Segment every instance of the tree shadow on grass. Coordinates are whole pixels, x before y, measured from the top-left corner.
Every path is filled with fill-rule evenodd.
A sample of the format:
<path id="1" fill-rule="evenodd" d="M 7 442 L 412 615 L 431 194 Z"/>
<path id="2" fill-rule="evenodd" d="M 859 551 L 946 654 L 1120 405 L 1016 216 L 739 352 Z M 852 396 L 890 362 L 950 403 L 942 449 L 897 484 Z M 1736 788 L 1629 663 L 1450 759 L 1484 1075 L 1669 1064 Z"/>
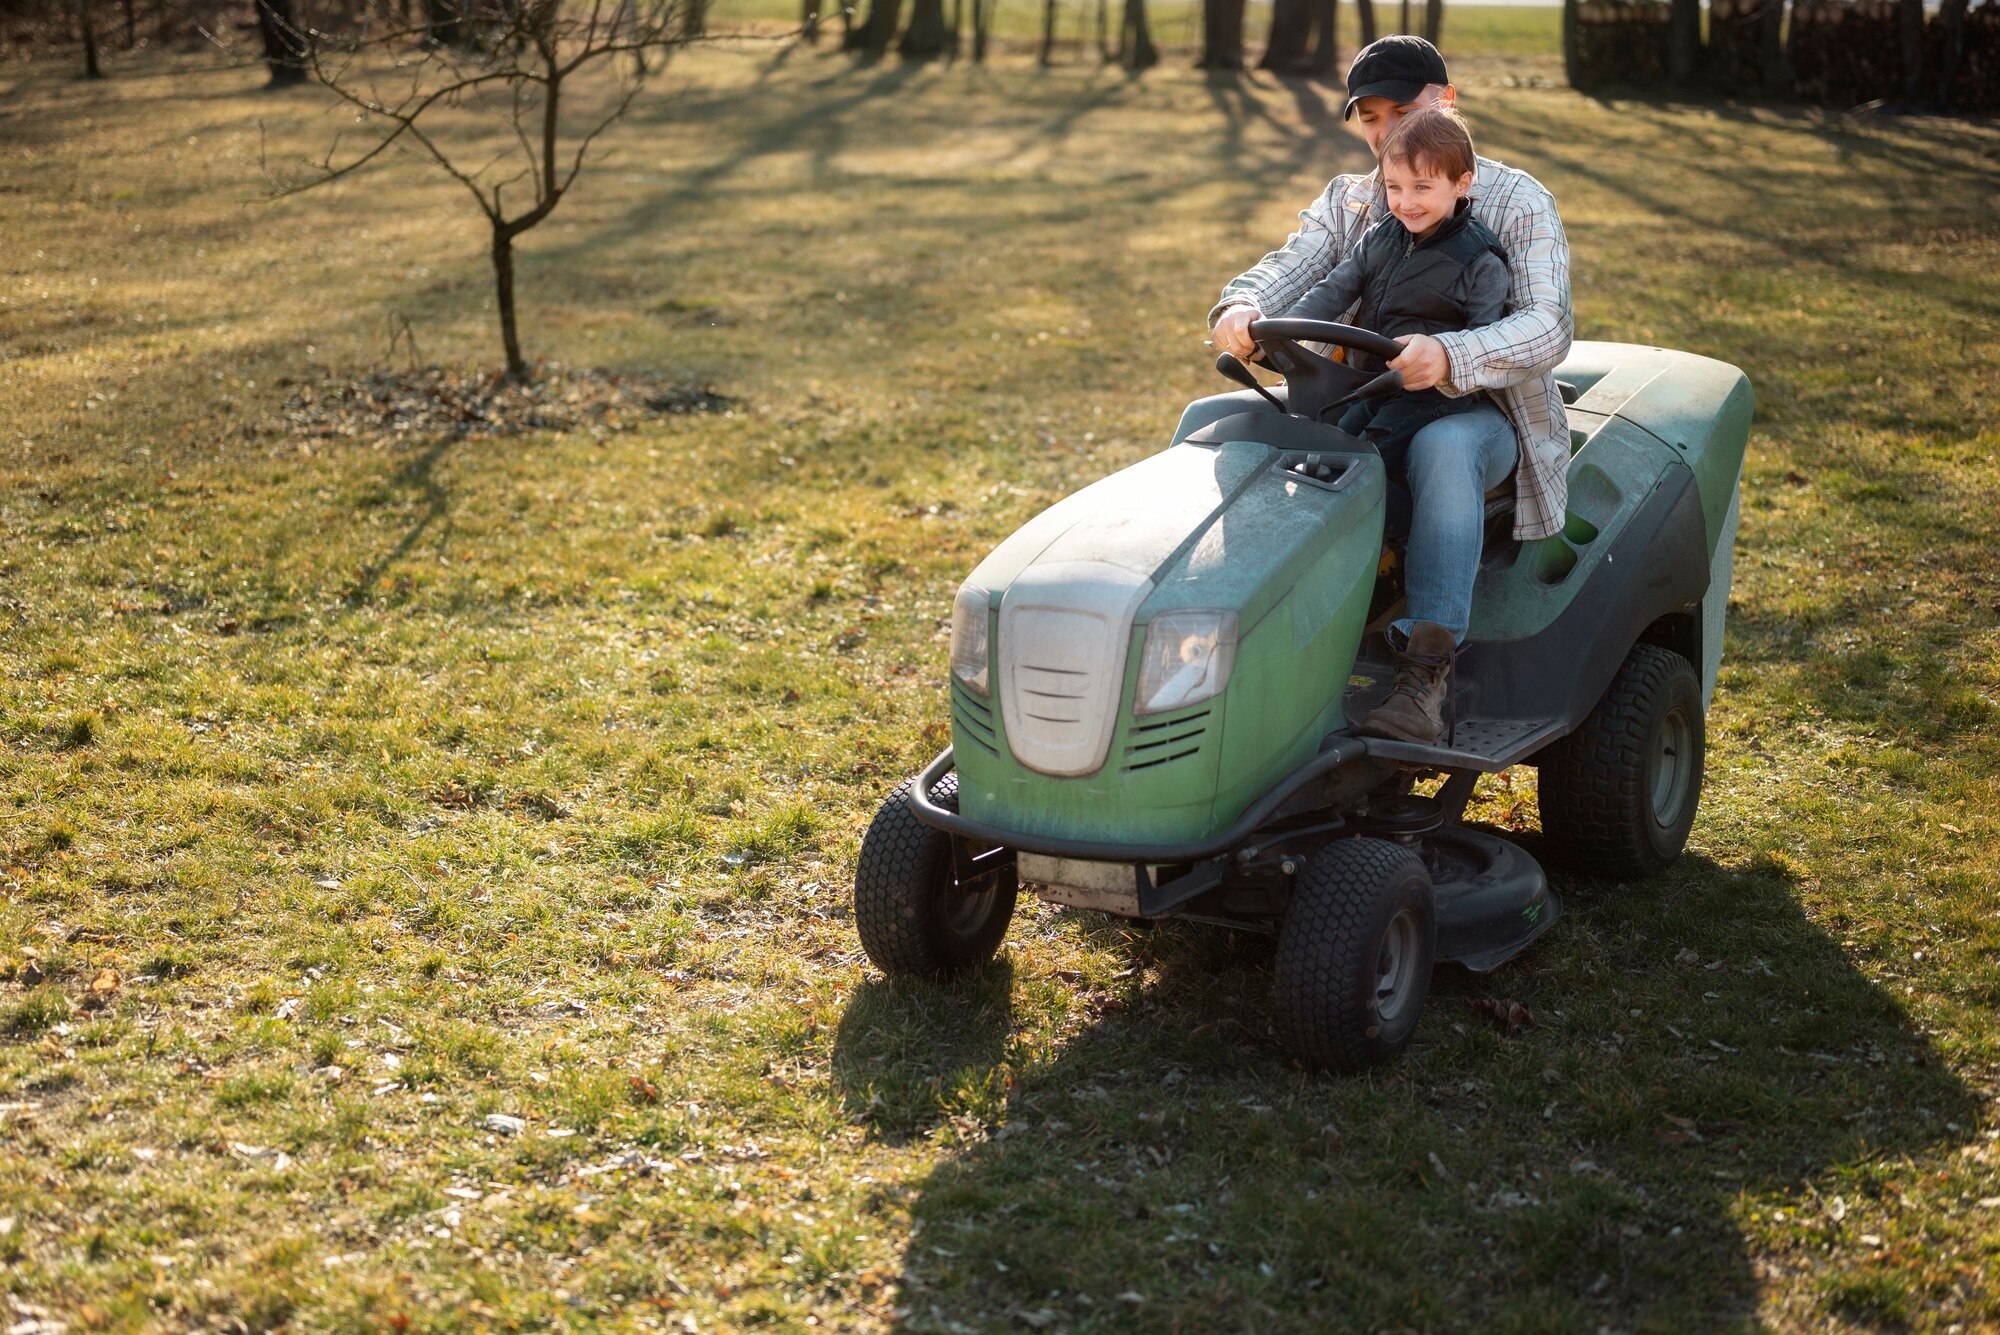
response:
<path id="1" fill-rule="evenodd" d="M 437 525 L 436 546 L 439 555 L 443 553 L 451 536 L 450 493 L 436 477 L 437 464 L 455 442 L 448 438 L 435 441 L 403 463 L 390 481 L 397 490 L 415 489 L 422 495 L 423 507 L 409 527 L 392 547 L 363 566 L 343 596 L 349 606 L 367 601 L 374 595 L 384 574 L 411 552 L 433 526 Z"/>
<path id="2" fill-rule="evenodd" d="M 836 1039 L 835 1075 L 852 1106 L 887 1135 L 910 1135 L 978 1102 L 882 1098 L 883 1070 L 905 1070 L 901 1088 L 1005 1091 L 985 1120 L 997 1130 L 941 1163 L 916 1197 L 900 1305 L 913 1329 L 1182 1329 L 1713 1328 L 1752 1316 L 1763 1266 L 1746 1234 L 1757 1211 L 1803 1203 L 1829 1242 L 1844 1228 L 1819 1195 L 1868 1190 L 1876 1168 L 1969 1139 L 1977 1105 L 1891 998 L 1853 969 L 1834 940 L 1802 913 L 1781 868 L 1734 870 L 1689 857 L 1655 888 L 1564 882 L 1572 914 L 1525 958 L 1486 978 L 1441 969 L 1417 1043 L 1394 1068 L 1339 1080 L 1293 1070 L 1268 1036 L 1270 945 L 1180 924 L 1131 938 L 1132 993 L 1092 999 L 1098 1014 L 1048 1062 L 1003 1064 L 1004 968 L 957 990 L 873 986 L 856 995 Z M 1467 1003 L 1490 995 L 1525 1001 L 1537 1022 L 1509 1036 L 1478 1021 Z M 1059 983 L 1023 976 L 1023 991 Z"/>
<path id="3" fill-rule="evenodd" d="M 1776 262 L 1806 261 L 1834 272 L 1855 285 L 1930 300 L 1957 319 L 2000 316 L 2000 304 L 1983 300 L 1951 275 L 1888 267 L 1872 259 L 1867 247 L 1855 245 L 1852 211 L 1824 208 L 1827 181 L 1807 156 L 1792 170 L 1745 170 L 1741 149 L 1731 147 L 1726 131 L 1714 134 L 1710 153 L 1673 156 L 1671 166 L 1709 179 L 1709 191 L 1676 190 L 1672 176 L 1661 176 L 1652 157 L 1605 151 L 1605 145 L 1578 139 L 1571 126 L 1528 102 L 1495 102 L 1477 106 L 1481 134 L 1530 169 L 1558 183 L 1558 205 L 1572 182 L 1587 182 L 1641 208 L 1652 219 L 1674 222 L 1696 235 L 1715 233 L 1768 254 Z M 1902 207 L 1947 219 L 1993 188 L 1992 172 L 1970 154 L 1963 161 L 1934 155 L 1929 173 L 1903 171 L 1884 181 L 1869 180 L 1857 171 L 1854 188 L 1890 190 Z M 1844 127 L 1786 124 L 1783 131 L 1831 145 L 1850 169 L 1865 161 L 1884 168 L 1899 165 L 1899 149 Z M 1673 105 L 1662 101 L 1625 114 L 1684 139 L 1699 131 L 1668 115 Z M 1740 130 L 1750 118 L 1739 113 L 1726 122 Z M 1773 216 L 1797 220 L 1791 227 L 1772 226 Z M 1778 129 L 1760 120 L 1759 128 Z"/>

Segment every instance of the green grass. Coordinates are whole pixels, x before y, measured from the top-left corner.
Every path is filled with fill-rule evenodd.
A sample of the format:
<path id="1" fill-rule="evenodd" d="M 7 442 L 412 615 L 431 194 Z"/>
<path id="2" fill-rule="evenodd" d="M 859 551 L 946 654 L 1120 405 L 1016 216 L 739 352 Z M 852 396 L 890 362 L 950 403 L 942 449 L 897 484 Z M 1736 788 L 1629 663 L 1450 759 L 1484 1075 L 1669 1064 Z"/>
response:
<path id="1" fill-rule="evenodd" d="M 1159 447 L 1184 400 L 1213 390 L 1200 319 L 1220 284 L 1277 240 L 1328 174 L 1362 164 L 1332 93 L 1164 67 L 1138 82 L 1094 67 L 912 68 L 757 47 L 684 60 L 520 258 L 529 355 L 705 380 L 733 411 L 594 431 L 457 441 L 297 435 L 282 417 L 288 392 L 383 362 L 392 313 L 408 318 L 426 361 L 495 363 L 481 236 L 453 187 L 408 164 L 278 206 L 259 201 L 258 156 L 309 153 L 335 129 L 314 92 L 260 93 L 254 72 L 144 63 L 94 87 L 37 64 L 0 73 L 9 229 L 0 294 L 0 1293 L 88 1328 L 844 1327 L 934 1330 L 1984 1328 L 1998 1324 L 2000 1004 L 2000 567 L 1988 532 L 1999 509 L 2000 235 L 1993 127 L 1700 104 L 1600 103 L 1517 76 L 1534 62 L 1471 64 L 1461 86 L 1481 146 L 1552 185 L 1574 241 L 1580 333 L 1689 348 L 1744 365 L 1760 393 L 1703 811 L 1688 858 L 1655 886 L 1557 878 L 1571 915 L 1527 957 L 1487 980 L 1442 973 L 1414 1050 L 1392 1071 L 1339 1082 L 1292 1071 L 1268 1035 L 1269 944 L 1181 926 L 1145 931 L 1027 905 L 996 965 L 955 990 L 885 984 L 860 958 L 846 904 L 857 840 L 878 798 L 942 743 L 944 633 L 954 581 L 1000 538 L 1059 495 Z M 1478 812 L 1534 844 L 1534 788 L 1527 772 L 1482 784 Z M 1537 1022 L 1508 1038 L 1470 1013 L 1487 996 L 1526 1002 Z"/>

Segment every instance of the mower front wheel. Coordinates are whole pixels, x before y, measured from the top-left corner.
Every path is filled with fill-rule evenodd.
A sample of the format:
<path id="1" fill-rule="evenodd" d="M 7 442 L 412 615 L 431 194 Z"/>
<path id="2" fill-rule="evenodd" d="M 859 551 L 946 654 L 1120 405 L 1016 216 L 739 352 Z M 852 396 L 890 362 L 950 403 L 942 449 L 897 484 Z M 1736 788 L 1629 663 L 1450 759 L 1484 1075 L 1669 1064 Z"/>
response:
<path id="1" fill-rule="evenodd" d="M 1435 950 L 1435 915 L 1430 875 L 1414 851 L 1387 841 L 1362 837 L 1337 840 L 1312 857 L 1299 872 L 1278 947 L 1274 993 L 1274 1021 L 1283 1045 L 1309 1067 L 1353 1073 L 1394 1059 L 1411 1040 L 1427 997 Z"/>
<path id="2" fill-rule="evenodd" d="M 1012 867 L 994 871 L 969 888 L 958 883 L 951 836 L 919 822 L 907 800 L 914 780 L 905 780 L 882 802 L 864 838 L 854 883 L 856 927 L 866 954 L 887 976 L 941 979 L 957 975 L 992 958 L 1004 937 L 1016 901 L 1017 883 Z M 930 793 L 934 802 L 956 810 L 956 775 L 947 775 Z"/>

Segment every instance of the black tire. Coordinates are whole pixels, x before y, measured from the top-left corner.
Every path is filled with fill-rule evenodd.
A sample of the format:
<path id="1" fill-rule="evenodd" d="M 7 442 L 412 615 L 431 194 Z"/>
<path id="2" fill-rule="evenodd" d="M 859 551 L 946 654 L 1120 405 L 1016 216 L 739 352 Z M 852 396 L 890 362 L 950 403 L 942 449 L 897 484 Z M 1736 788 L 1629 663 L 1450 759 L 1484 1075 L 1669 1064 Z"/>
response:
<path id="1" fill-rule="evenodd" d="M 921 823 L 910 809 L 907 797 L 915 780 L 905 780 L 882 802 L 863 841 L 855 881 L 855 919 L 862 945 L 869 958 L 890 978 L 949 978 L 992 959 L 1004 936 L 1016 901 L 1017 883 L 1011 870 L 984 890 L 968 896 L 957 888 L 950 836 Z M 931 791 L 933 801 L 956 810 L 956 775 L 948 775 Z"/>
<path id="2" fill-rule="evenodd" d="M 1684 848 L 1699 805 L 1705 754 L 1704 712 L 1698 675 L 1684 657 L 1659 645 L 1634 645 L 1603 698 L 1575 731 L 1557 743 L 1540 763 L 1539 803 L 1544 836 L 1554 850 L 1576 869 L 1605 878 L 1641 878 L 1657 874 L 1675 861 Z"/>
<path id="3" fill-rule="evenodd" d="M 1337 840 L 1312 857 L 1297 875 L 1292 901 L 1279 938 L 1274 989 L 1274 1020 L 1281 1043 L 1307 1067 L 1354 1073 L 1394 1059 L 1411 1040 L 1427 996 L 1435 953 L 1435 916 L 1430 876 L 1413 850 L 1372 837 Z"/>

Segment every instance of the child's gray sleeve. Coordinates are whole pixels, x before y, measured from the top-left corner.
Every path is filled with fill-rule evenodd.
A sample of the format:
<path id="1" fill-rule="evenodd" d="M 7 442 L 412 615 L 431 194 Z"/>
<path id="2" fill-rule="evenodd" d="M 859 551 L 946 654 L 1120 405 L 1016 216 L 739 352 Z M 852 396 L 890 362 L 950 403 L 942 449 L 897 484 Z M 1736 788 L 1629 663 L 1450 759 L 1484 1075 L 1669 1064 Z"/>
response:
<path id="1" fill-rule="evenodd" d="M 1354 247 L 1328 275 L 1317 283 L 1286 312 L 1283 318 L 1338 321 L 1361 295 L 1366 277 L 1364 260 L 1369 248 L 1366 244 Z M 1503 298 L 1505 292 L 1503 267 Z"/>
<path id="2" fill-rule="evenodd" d="M 1464 279 L 1463 303 L 1467 316 L 1465 329 L 1473 329 L 1496 323 L 1504 315 L 1511 281 L 1507 263 L 1498 255 L 1490 251 L 1479 256 L 1467 270 Z"/>

